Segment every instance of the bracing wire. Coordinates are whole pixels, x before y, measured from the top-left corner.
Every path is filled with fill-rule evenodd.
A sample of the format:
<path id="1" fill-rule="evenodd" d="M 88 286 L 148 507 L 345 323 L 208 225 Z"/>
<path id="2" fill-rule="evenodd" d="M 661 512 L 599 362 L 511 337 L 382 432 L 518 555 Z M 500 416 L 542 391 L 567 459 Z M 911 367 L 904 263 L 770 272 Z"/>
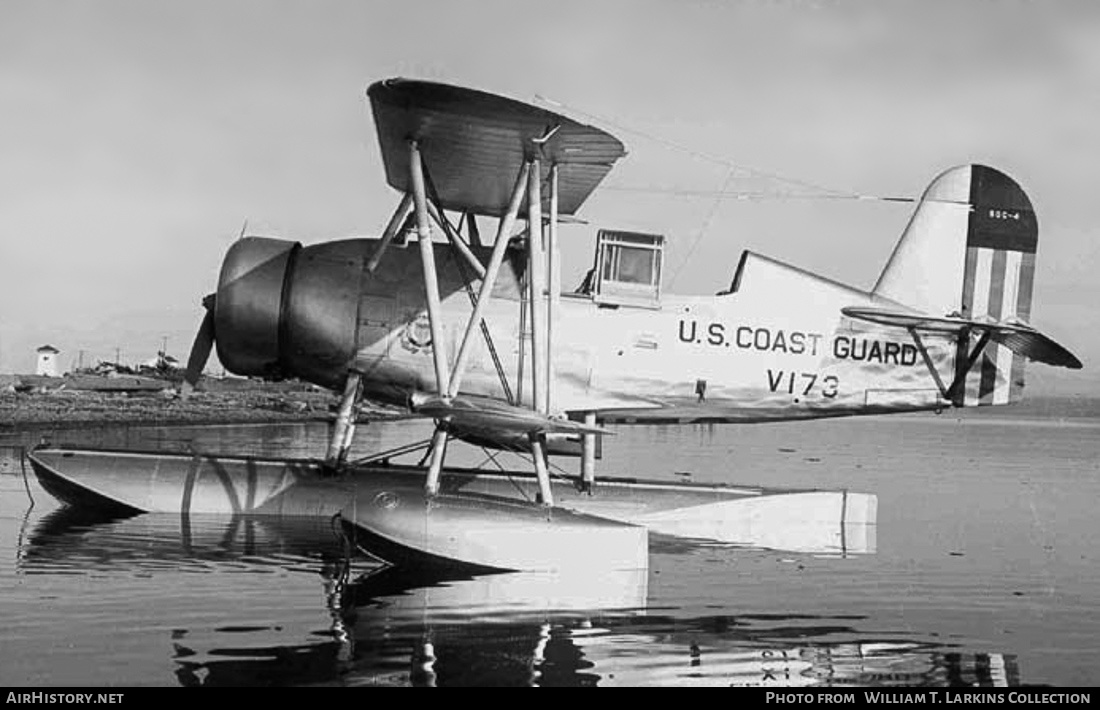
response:
<path id="1" fill-rule="evenodd" d="M 919 201 L 914 197 L 872 195 L 827 187 L 804 180 L 788 177 L 735 162 L 731 160 L 679 144 L 666 138 L 626 126 L 609 118 L 584 111 L 536 93 L 535 99 L 543 104 L 578 115 L 626 133 L 635 135 L 665 147 L 728 168 L 721 189 L 717 191 L 686 190 L 675 188 L 620 186 L 606 186 L 602 189 L 610 191 L 658 193 L 684 197 L 714 199 L 713 204 L 691 242 L 680 264 L 671 274 L 671 282 L 675 282 L 676 277 L 689 260 L 702 237 L 706 234 L 723 200 L 729 199 L 746 200 L 802 199 L 819 200 L 855 200 L 912 203 Z M 728 191 L 729 185 L 740 172 L 750 178 L 763 178 L 815 191 L 811 194 L 790 192 L 740 191 Z"/>
<path id="2" fill-rule="evenodd" d="M 534 98 L 543 103 L 590 119 L 614 128 L 619 131 L 635 135 L 663 146 L 715 164 L 721 165 L 734 170 L 743 171 L 752 175 L 836 195 L 853 196 L 851 192 L 827 187 L 803 180 L 791 178 L 738 163 L 732 160 L 687 147 L 665 138 L 623 125 L 606 117 L 590 113 L 538 94 Z"/>
<path id="3" fill-rule="evenodd" d="M 680 263 L 672 272 L 670 276 L 670 285 L 674 285 L 679 274 L 684 267 L 690 260 L 703 235 L 707 232 L 722 203 L 721 199 L 715 199 L 712 204 L 711 208 L 698 231 L 690 243 Z M 724 193 L 736 173 L 736 169 L 731 166 L 728 170 L 721 189 Z"/>
<path id="4" fill-rule="evenodd" d="M 907 203 L 917 203 L 917 198 L 902 196 L 889 196 L 862 194 L 811 194 L 787 192 L 745 191 L 729 191 L 724 189 L 719 191 L 693 190 L 669 187 L 651 186 L 616 186 L 612 185 L 601 188 L 608 191 L 639 193 L 653 193 L 692 198 L 712 198 L 746 200 L 796 200 L 800 199 L 821 200 L 866 200 Z M 929 200 L 939 202 L 944 200 Z"/>

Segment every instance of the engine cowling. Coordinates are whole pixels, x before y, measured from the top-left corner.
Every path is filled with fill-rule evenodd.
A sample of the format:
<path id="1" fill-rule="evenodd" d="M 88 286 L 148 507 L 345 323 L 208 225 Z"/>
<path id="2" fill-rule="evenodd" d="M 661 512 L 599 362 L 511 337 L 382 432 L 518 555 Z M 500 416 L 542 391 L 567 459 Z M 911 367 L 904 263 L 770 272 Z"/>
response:
<path id="1" fill-rule="evenodd" d="M 295 377 L 327 387 L 340 388 L 355 358 L 360 285 L 364 275 L 366 244 L 365 240 L 347 240 L 304 246 L 297 242 L 259 237 L 246 237 L 235 242 L 224 257 L 214 304 L 213 324 L 218 357 L 226 368 L 235 374 L 276 379 Z"/>

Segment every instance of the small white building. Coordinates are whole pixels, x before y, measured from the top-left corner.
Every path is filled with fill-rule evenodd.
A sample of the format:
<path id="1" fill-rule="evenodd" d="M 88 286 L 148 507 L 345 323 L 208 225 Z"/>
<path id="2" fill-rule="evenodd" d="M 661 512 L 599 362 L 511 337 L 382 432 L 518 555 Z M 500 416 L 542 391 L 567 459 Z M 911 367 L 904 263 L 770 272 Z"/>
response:
<path id="1" fill-rule="evenodd" d="M 44 345 L 37 348 L 37 357 L 35 374 L 53 377 L 57 377 L 57 357 L 61 351 L 50 345 Z"/>

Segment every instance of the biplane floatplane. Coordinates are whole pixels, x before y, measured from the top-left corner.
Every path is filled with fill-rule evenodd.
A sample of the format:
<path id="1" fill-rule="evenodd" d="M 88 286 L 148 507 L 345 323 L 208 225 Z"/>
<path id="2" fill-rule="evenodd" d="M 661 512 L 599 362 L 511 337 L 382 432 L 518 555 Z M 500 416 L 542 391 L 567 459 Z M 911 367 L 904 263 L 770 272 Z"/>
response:
<path id="1" fill-rule="evenodd" d="M 324 461 L 294 461 L 41 448 L 29 455 L 42 484 L 61 499 L 148 511 L 342 516 L 381 558 L 521 570 L 566 568 L 581 562 L 603 570 L 647 566 L 647 531 L 722 541 L 741 542 L 762 519 L 806 522 L 814 500 L 832 505 L 829 515 L 848 524 L 873 521 L 875 496 L 755 489 L 594 477 L 598 445 L 608 423 L 763 422 L 1009 404 L 1021 398 L 1026 360 L 1072 368 L 1082 366 L 1067 350 L 1029 325 L 1037 239 L 1036 213 L 1024 192 L 1008 175 L 978 164 L 947 169 L 928 186 L 872 291 L 858 290 L 755 253 L 743 252 L 728 288 L 712 296 L 679 296 L 662 291 L 664 237 L 631 231 L 597 230 L 594 267 L 576 291 L 559 287 L 559 225 L 574 215 L 625 151 L 616 137 L 555 112 L 476 90 L 393 78 L 367 89 L 388 182 L 402 197 L 381 237 L 310 244 L 260 237 L 243 237 L 229 248 L 188 363 L 188 384 L 195 385 L 213 346 L 228 371 L 253 377 L 298 378 L 342 392 Z M 364 399 L 403 407 L 436 423 L 431 440 L 348 462 L 358 406 Z M 445 466 L 449 441 L 526 453 L 534 471 L 493 473 Z M 576 476 L 551 477 L 548 460 L 565 454 L 580 458 Z M 420 465 L 401 466 L 389 460 L 412 449 L 427 451 Z M 496 220 L 494 235 L 482 231 L 486 219 Z"/>

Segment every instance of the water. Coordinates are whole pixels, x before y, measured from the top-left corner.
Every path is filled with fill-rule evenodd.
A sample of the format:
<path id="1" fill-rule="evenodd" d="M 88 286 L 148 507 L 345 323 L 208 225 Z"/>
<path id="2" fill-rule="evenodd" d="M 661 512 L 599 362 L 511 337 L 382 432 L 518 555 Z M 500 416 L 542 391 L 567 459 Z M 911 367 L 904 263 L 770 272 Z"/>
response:
<path id="1" fill-rule="evenodd" d="M 1092 686 L 1100 679 L 1100 527 L 1094 509 L 1100 494 L 1100 422 L 1094 415 L 1026 417 L 1008 411 L 958 417 L 949 413 L 750 426 L 622 427 L 605 443 L 601 471 L 648 478 L 848 489 L 878 495 L 877 546 L 873 554 L 826 556 L 786 551 L 690 545 L 666 539 L 652 539 L 649 573 L 605 575 L 582 579 L 516 574 L 440 582 L 386 568 L 349 550 L 329 522 L 157 515 L 104 520 L 59 506 L 11 458 L 0 465 L 0 659 L 0 685 L 96 686 L 259 685 L 1031 685 Z M 44 435 L 55 443 L 210 452 L 317 456 L 326 444 L 323 424 L 89 429 L 7 437 L 0 444 L 33 445 Z M 356 454 L 410 441 L 428 432 L 421 424 L 372 424 L 357 437 Z M 485 455 L 452 448 L 456 463 L 480 463 Z"/>

